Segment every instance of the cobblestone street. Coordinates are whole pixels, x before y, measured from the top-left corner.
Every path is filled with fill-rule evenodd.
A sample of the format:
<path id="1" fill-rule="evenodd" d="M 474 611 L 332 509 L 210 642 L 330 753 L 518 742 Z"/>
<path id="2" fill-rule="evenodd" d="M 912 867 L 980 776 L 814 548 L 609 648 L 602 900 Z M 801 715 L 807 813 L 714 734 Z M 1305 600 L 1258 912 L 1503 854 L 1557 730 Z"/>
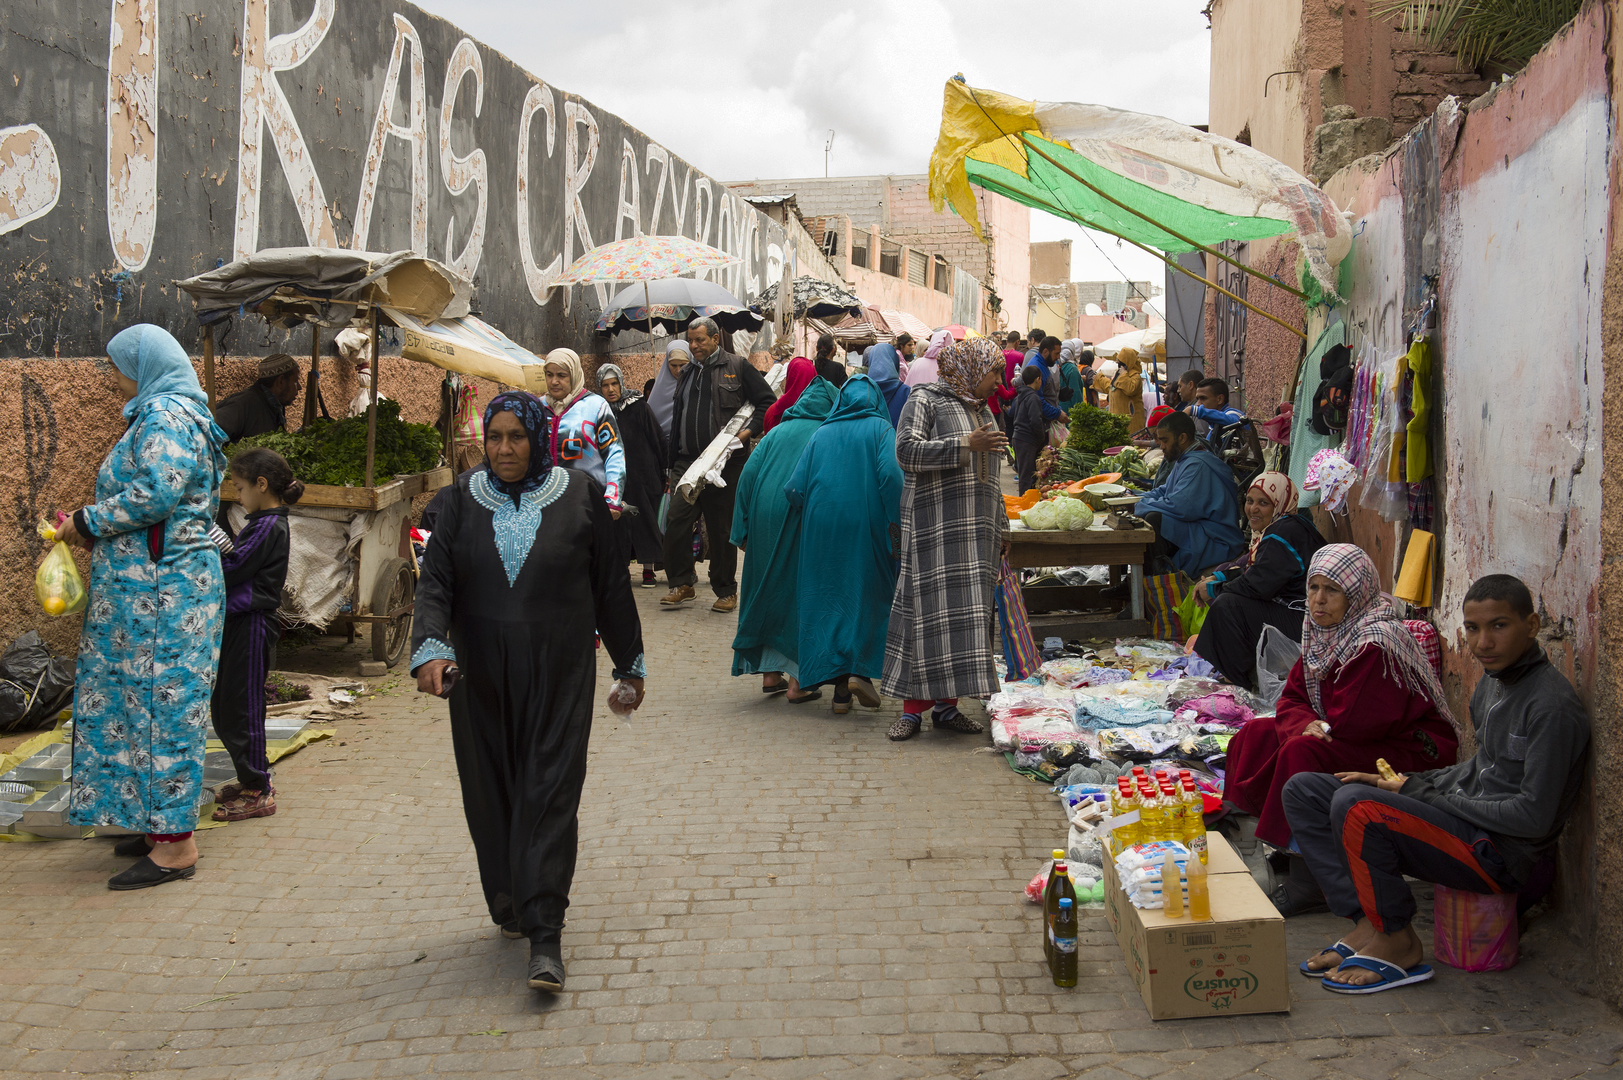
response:
<path id="1" fill-rule="evenodd" d="M 1054 799 L 986 752 L 987 738 L 931 732 L 899 745 L 883 735 L 897 708 L 832 717 L 828 699 L 798 707 L 760 695 L 757 679 L 730 679 L 731 617 L 710 613 L 708 591 L 682 613 L 657 611 L 657 590 L 637 590 L 647 638 L 649 702 L 633 721 L 616 723 L 600 708 L 582 817 L 581 858 L 565 940 L 569 992 L 546 998 L 524 989 L 526 943 L 504 940 L 485 915 L 459 799 L 445 708 L 392 673 L 357 717 L 279 766 L 279 814 L 199 834 L 204 858 L 195 880 L 130 894 L 109 893 L 103 882 L 119 865 L 107 840 L 0 846 L 0 1072 L 59 1075 L 342 1078 L 425 1074 L 696 1078 L 995 1076 L 1002 1079 L 1272 1076 L 1275 1080 L 1498 1077 L 1525 1080 L 1613 1074 L 1623 1023 L 1560 974 L 1565 943 L 1552 919 L 1523 938 L 1523 962 L 1507 974 L 1471 975 L 1441 966 L 1433 983 L 1369 997 L 1336 998 L 1294 974 L 1290 1015 L 1151 1023 L 1098 912 L 1083 921 L 1081 980 L 1073 991 L 1052 987 L 1043 964 L 1037 914 L 1019 891 L 1064 830 Z M 1335 937 L 1339 923 L 1324 915 L 1289 923 L 1292 962 Z M 281 656 L 284 669 L 319 661 L 339 644 L 334 640 Z"/>

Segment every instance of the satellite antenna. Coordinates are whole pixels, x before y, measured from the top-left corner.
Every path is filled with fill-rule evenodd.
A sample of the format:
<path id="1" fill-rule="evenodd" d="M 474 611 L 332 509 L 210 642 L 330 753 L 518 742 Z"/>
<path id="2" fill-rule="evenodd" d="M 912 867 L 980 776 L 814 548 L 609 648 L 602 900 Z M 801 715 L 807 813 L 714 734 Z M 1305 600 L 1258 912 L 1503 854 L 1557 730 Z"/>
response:
<path id="1" fill-rule="evenodd" d="M 829 129 L 828 136 L 825 145 L 825 178 L 829 177 L 829 157 L 836 133 L 834 129 Z"/>
<path id="2" fill-rule="evenodd" d="M 1102 315 L 1103 311 L 1097 303 L 1088 303 L 1085 308 L 1086 314 L 1091 317 L 1096 317 Z"/>

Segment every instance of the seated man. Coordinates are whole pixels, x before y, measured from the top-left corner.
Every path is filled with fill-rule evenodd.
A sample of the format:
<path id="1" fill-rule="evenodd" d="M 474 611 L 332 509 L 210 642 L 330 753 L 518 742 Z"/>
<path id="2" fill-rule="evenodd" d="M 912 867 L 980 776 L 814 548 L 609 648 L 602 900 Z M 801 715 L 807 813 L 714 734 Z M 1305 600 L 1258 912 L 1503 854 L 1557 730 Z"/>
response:
<path id="1" fill-rule="evenodd" d="M 296 400 L 301 388 L 298 364 L 290 354 L 278 353 L 266 357 L 259 365 L 257 381 L 246 389 L 224 399 L 214 409 L 216 421 L 231 442 L 285 428 L 285 408 Z"/>
<path id="2" fill-rule="evenodd" d="M 1210 425 L 1205 438 L 1215 443 L 1222 427 L 1239 422 L 1245 416 L 1240 410 L 1229 405 L 1229 386 L 1225 380 L 1218 378 L 1207 378 L 1197 384 L 1194 393 L 1194 403 L 1185 405 L 1183 411 L 1194 418 Z"/>
<path id="3" fill-rule="evenodd" d="M 1231 468 L 1195 435 L 1194 421 L 1183 413 L 1168 415 L 1153 430 L 1165 460 L 1172 463 L 1163 483 L 1152 489 L 1137 503 L 1135 512 L 1154 529 L 1158 538 L 1151 556 L 1168 559 L 1190 576 L 1237 557 L 1246 545 L 1237 524 L 1237 487 Z"/>
<path id="4" fill-rule="evenodd" d="M 1285 784 L 1284 809 L 1303 856 L 1323 889 L 1332 912 L 1355 921 L 1352 933 L 1302 965 L 1303 974 L 1323 976 L 1326 989 L 1341 993 L 1372 993 L 1431 978 L 1420 939 L 1409 924 L 1417 909 L 1404 875 L 1462 890 L 1486 893 L 1514 893 L 1526 882 L 1540 855 L 1555 844 L 1576 800 L 1585 772 L 1591 724 L 1571 684 L 1552 666 L 1535 640 L 1540 625 L 1528 588 L 1513 576 L 1492 574 L 1475 582 L 1462 602 L 1467 643 L 1487 676 L 1478 682 L 1470 707 L 1478 747 L 1474 757 L 1451 767 L 1387 779 L 1368 773 L 1300 774 Z"/>

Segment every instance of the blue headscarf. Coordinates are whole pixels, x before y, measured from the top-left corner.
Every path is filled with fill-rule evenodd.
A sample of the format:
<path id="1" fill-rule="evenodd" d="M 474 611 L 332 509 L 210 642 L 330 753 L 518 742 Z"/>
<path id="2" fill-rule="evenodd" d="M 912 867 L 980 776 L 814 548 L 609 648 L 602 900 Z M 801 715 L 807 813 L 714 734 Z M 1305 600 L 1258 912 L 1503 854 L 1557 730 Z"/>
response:
<path id="1" fill-rule="evenodd" d="M 538 488 L 550 475 L 552 464 L 549 442 L 550 424 L 546 407 L 536 395 L 525 391 L 507 391 L 494 397 L 487 406 L 483 418 L 484 429 L 488 433 L 492 420 L 499 411 L 511 412 L 518 418 L 528 437 L 531 450 L 527 472 L 523 478 L 510 484 L 501 480 L 492 467 L 487 453 L 484 467 L 494 488 L 517 501 L 520 495 Z"/>
<path id="2" fill-rule="evenodd" d="M 208 399 L 200 385 L 187 353 L 171 334 L 155 324 L 137 324 L 120 332 L 108 343 L 107 354 L 120 373 L 137 383 L 137 394 L 123 407 L 123 417 L 131 420 L 144 405 L 165 397 L 183 399 L 201 407 L 204 416 L 208 415 Z"/>
<path id="3" fill-rule="evenodd" d="M 872 418 L 884 420 L 888 419 L 886 403 L 881 390 L 873 380 L 865 375 L 853 375 L 840 390 L 837 403 L 824 422 L 825 424 Z"/>
<path id="4" fill-rule="evenodd" d="M 891 344 L 880 344 L 874 346 L 869 356 L 867 375 L 876 385 L 883 395 L 888 408 L 892 425 L 896 426 L 902 408 L 910 393 L 910 388 L 901 382 L 899 372 L 900 356 Z"/>

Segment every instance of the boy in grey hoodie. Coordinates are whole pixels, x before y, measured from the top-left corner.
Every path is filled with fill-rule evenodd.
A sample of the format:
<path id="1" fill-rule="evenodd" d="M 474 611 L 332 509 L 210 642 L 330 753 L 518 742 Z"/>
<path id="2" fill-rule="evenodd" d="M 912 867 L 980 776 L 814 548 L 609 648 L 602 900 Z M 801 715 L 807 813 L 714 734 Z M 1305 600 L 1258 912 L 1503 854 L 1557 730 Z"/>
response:
<path id="1" fill-rule="evenodd" d="M 1351 934 L 1301 965 L 1302 973 L 1324 979 L 1328 991 L 1366 994 L 1431 978 L 1420 941 L 1410 925 L 1416 906 L 1404 875 L 1466 891 L 1509 894 L 1522 888 L 1542 852 L 1554 846 L 1579 794 L 1591 735 L 1587 712 L 1569 682 L 1549 661 L 1535 639 L 1540 625 L 1526 584 L 1508 574 L 1479 578 L 1462 603 L 1467 641 L 1485 673 L 1469 705 L 1478 746 L 1474 757 L 1450 767 L 1390 778 L 1361 773 L 1299 774 L 1287 783 L 1281 797 L 1296 842 L 1333 912 L 1356 922 Z"/>

